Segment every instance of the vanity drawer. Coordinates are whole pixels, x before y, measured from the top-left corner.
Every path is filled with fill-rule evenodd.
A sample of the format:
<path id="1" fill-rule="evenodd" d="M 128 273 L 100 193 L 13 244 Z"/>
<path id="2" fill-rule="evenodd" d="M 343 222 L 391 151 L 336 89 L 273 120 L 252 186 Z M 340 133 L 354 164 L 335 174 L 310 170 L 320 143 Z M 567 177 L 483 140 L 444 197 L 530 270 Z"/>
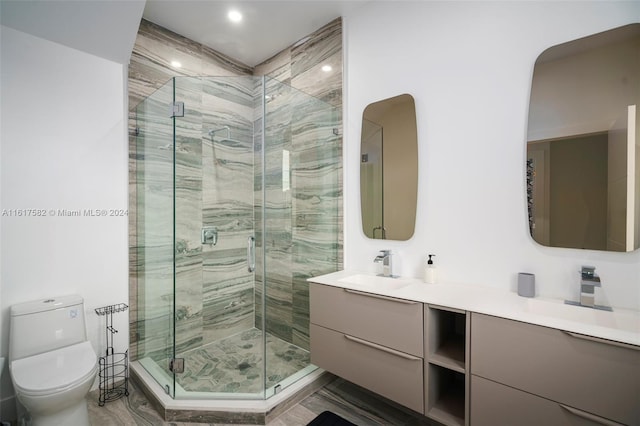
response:
<path id="1" fill-rule="evenodd" d="M 423 359 L 418 357 L 390 349 L 347 334 L 328 329 L 311 323 L 310 333 L 311 345 L 311 362 L 316 365 L 350 381 L 411 409 L 420 413 L 424 413 L 423 404 L 424 399 L 423 372 Z"/>
<path id="2" fill-rule="evenodd" d="M 613 342 L 572 334 L 555 329 L 473 313 L 471 325 L 471 373 L 476 375 L 625 424 L 640 425 L 640 351 L 630 345 L 622 347 Z"/>
<path id="3" fill-rule="evenodd" d="M 512 425 L 527 426 L 551 425 L 556 426 L 590 426 L 613 425 L 608 419 L 599 418 L 583 411 L 548 400 L 477 376 L 471 375 L 471 395 L 470 410 L 471 426 L 508 426 Z"/>
<path id="4" fill-rule="evenodd" d="M 419 357 L 423 357 L 423 307 L 422 303 L 393 298 L 335 287 L 311 283 L 310 288 L 310 310 L 311 322 L 333 330 L 357 337 Z"/>

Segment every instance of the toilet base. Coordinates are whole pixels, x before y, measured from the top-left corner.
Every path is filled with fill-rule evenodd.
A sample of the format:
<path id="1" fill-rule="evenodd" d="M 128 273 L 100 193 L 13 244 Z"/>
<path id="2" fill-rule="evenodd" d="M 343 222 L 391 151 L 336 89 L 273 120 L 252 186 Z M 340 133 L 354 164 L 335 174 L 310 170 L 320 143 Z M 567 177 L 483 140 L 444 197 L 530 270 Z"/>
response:
<path id="1" fill-rule="evenodd" d="M 79 403 L 70 406 L 58 412 L 39 416 L 32 412 L 28 414 L 31 416 L 31 421 L 24 424 L 28 425 L 39 426 L 67 426 L 71 425 L 78 426 L 90 426 L 87 404 L 86 400 L 82 399 Z"/>

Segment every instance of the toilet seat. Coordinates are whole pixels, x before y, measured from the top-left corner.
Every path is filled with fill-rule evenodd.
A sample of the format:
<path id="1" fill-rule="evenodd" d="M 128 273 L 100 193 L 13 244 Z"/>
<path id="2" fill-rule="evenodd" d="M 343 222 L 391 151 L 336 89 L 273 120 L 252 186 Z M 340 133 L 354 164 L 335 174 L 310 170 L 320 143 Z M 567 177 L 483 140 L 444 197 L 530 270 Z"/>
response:
<path id="1" fill-rule="evenodd" d="M 65 391 L 84 382 L 97 373 L 97 358 L 90 341 L 79 343 L 52 351 L 16 360 L 11 363 L 11 373 L 16 391 L 27 396 L 43 396 Z"/>

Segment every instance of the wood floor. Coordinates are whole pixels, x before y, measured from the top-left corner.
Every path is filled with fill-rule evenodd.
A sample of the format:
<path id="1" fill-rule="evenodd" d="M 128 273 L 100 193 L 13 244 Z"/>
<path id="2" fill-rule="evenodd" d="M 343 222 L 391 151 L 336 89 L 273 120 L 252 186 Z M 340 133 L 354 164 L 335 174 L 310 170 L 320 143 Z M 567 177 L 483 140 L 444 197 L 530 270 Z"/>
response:
<path id="1" fill-rule="evenodd" d="M 393 426 L 424 426 L 437 424 L 415 413 L 344 380 L 337 378 L 315 393 L 309 396 L 275 419 L 269 422 L 266 426 L 303 426 L 327 409 L 360 426 L 388 425 Z M 97 406 L 98 394 L 95 390 L 88 395 L 91 426 L 145 426 L 150 425 L 193 426 L 214 425 L 209 423 L 189 423 L 165 422 L 149 403 L 142 392 L 130 383 L 130 396 L 106 404 L 102 407 Z M 228 426 L 219 423 L 214 426 Z"/>

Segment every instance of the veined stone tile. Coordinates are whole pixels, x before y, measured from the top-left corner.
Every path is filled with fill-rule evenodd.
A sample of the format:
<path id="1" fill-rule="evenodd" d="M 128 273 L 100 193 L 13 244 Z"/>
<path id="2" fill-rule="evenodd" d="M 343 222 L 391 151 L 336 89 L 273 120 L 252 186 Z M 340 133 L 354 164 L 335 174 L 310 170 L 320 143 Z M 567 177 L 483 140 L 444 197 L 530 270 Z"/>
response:
<path id="1" fill-rule="evenodd" d="M 159 26 L 147 20 L 142 20 L 139 27 L 138 34 L 134 47 L 134 52 L 156 64 L 170 70 L 175 70 L 173 75 L 199 75 L 201 70 L 200 55 L 200 44 Z M 171 60 L 176 60 L 180 62 L 182 66 L 178 70 L 171 66 Z"/>
<path id="2" fill-rule="evenodd" d="M 291 74 L 291 48 L 287 48 L 264 62 L 256 66 L 254 70 L 254 75 L 267 76 L 286 84 L 290 84 Z"/>
<path id="3" fill-rule="evenodd" d="M 202 64 L 201 71 L 201 75 L 206 76 L 223 76 L 252 75 L 254 70 L 250 67 L 238 61 L 212 49 L 203 45 L 201 47 Z"/>
<path id="4" fill-rule="evenodd" d="M 239 77 L 225 77 L 221 78 L 215 77 L 202 77 L 203 85 L 203 94 L 211 96 L 215 99 L 225 100 L 231 103 L 247 107 L 251 109 L 254 107 L 255 85 L 256 87 L 256 77 L 244 76 Z M 251 115 L 247 115 L 246 118 L 251 121 Z"/>
<path id="5" fill-rule="evenodd" d="M 254 297 L 253 292 L 253 274 L 247 272 L 245 247 L 243 255 L 241 250 L 224 250 L 216 251 L 213 256 L 207 256 L 203 270 L 204 288 L 203 294 L 204 300 L 204 325 L 205 341 L 209 342 L 230 336 L 253 326 Z"/>
<path id="6" fill-rule="evenodd" d="M 268 334 L 266 338 L 266 348 L 262 344 L 262 332 L 255 329 L 249 329 L 212 344 L 206 344 L 201 348 L 184 352 L 179 355 L 185 359 L 185 372 L 177 377 L 181 386 L 189 391 L 210 392 L 230 392 L 253 393 L 262 392 L 265 386 L 269 387 L 274 385 L 308 365 L 310 361 L 308 352 Z M 266 377 L 263 372 L 263 362 L 267 364 Z"/>
<path id="7" fill-rule="evenodd" d="M 338 18 L 311 34 L 303 43 L 298 43 L 292 47 L 291 59 L 291 71 L 292 79 L 306 71 L 319 63 L 321 63 L 336 53 L 342 51 L 342 27 L 341 18 Z"/>
<path id="8" fill-rule="evenodd" d="M 324 60 L 303 71 L 296 74 L 291 80 L 292 86 L 305 93 L 313 93 L 315 97 L 335 107 L 340 107 L 342 103 L 342 92 L 341 88 L 342 76 L 342 53 L 338 51 Z M 324 71 L 323 67 L 327 65 L 331 67 L 331 71 Z"/>
<path id="9" fill-rule="evenodd" d="M 251 281 L 250 288 L 240 291 L 236 291 L 232 296 L 227 299 L 222 298 L 218 299 L 213 299 L 214 303 L 209 303 L 205 302 L 203 334 L 203 342 L 213 342 L 225 338 L 254 326 L 254 308 L 253 285 Z"/>
<path id="10" fill-rule="evenodd" d="M 304 268 L 305 265 L 296 264 L 302 270 L 308 270 L 309 272 L 305 274 L 300 271 L 295 271 L 293 275 L 292 290 L 292 304 L 293 308 L 292 317 L 292 343 L 306 350 L 310 349 L 309 339 L 310 317 L 309 292 L 309 286 L 306 279 L 310 277 L 311 267 Z"/>
<path id="11" fill-rule="evenodd" d="M 129 91 L 128 104 L 130 110 L 136 108 L 143 102 L 154 96 L 161 88 L 171 80 L 173 74 L 168 72 L 163 68 L 154 63 L 147 58 L 133 51 L 128 71 L 129 77 L 128 87 Z"/>

